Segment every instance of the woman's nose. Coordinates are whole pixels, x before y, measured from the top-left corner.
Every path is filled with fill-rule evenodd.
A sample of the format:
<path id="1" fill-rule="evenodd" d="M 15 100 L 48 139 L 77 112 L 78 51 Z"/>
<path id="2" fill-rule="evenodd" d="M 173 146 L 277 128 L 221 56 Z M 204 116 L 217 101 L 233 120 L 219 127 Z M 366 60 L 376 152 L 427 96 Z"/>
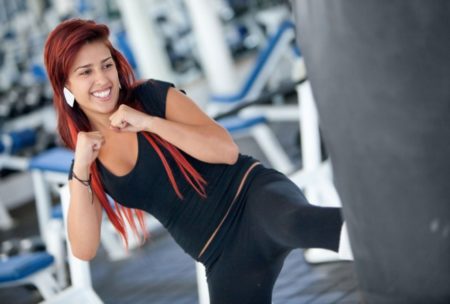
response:
<path id="1" fill-rule="evenodd" d="M 108 80 L 106 72 L 102 69 L 98 69 L 95 74 L 95 80 L 96 84 L 105 84 Z"/>

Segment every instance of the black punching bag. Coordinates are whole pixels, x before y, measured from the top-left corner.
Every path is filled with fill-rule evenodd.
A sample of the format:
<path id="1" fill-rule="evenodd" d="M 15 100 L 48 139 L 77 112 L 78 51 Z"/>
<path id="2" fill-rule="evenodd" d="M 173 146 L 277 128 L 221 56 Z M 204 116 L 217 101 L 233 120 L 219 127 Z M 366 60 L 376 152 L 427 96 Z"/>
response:
<path id="1" fill-rule="evenodd" d="M 292 0 L 298 41 L 304 55 L 306 67 L 318 108 L 324 139 L 333 164 L 336 186 L 342 200 L 344 217 L 347 221 L 355 260 L 355 269 L 364 303 L 450 303 L 450 1 L 446 0 Z"/>

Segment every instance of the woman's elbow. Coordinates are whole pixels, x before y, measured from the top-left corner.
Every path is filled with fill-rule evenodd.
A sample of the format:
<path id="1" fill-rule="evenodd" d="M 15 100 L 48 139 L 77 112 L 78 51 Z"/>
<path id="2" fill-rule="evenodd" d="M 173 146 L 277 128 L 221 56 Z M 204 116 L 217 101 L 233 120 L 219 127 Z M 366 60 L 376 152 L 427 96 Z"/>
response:
<path id="1" fill-rule="evenodd" d="M 96 251 L 88 251 L 76 250 L 72 249 L 72 254 L 77 258 L 81 260 L 89 262 L 90 261 L 96 256 Z"/>
<path id="2" fill-rule="evenodd" d="M 80 244 L 80 242 L 75 242 L 71 239 L 69 234 L 69 239 L 68 239 L 71 251 L 73 256 L 81 260 L 85 261 L 89 261 L 93 259 L 96 256 L 98 245 L 96 246 L 92 244 L 88 245 L 89 244 Z"/>

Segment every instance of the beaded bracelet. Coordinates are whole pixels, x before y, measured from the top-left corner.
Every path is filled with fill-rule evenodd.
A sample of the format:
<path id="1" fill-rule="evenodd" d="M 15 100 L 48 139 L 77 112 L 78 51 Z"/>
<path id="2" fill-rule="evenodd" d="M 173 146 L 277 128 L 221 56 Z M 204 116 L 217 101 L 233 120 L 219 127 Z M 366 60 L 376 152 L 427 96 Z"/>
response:
<path id="1" fill-rule="evenodd" d="M 85 186 L 88 187 L 88 192 L 90 193 L 92 200 L 91 199 L 91 204 L 93 204 L 93 198 L 91 186 L 91 174 L 89 174 L 89 178 L 87 180 L 83 180 L 78 177 L 72 169 L 72 175 L 74 178 Z"/>

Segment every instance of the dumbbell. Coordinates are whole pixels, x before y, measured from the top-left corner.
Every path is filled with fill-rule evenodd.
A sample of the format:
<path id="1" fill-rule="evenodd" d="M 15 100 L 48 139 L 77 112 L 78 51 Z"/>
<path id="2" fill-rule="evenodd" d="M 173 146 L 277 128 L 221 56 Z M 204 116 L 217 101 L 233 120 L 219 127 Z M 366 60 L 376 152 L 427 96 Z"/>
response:
<path id="1" fill-rule="evenodd" d="M 17 255 L 20 251 L 20 240 L 15 238 L 14 239 L 10 239 L 2 242 L 0 248 L 0 257 L 3 259 L 12 256 Z"/>
<path id="2" fill-rule="evenodd" d="M 32 129 L 25 129 L 18 131 L 13 131 L 3 135 L 0 134 L 0 153 L 6 151 L 6 153 L 13 154 L 23 148 L 35 145 L 36 144 L 37 136 L 36 132 Z"/>
<path id="3" fill-rule="evenodd" d="M 16 100 L 17 98 L 17 92 L 14 90 L 10 90 L 2 96 L 1 100 L 0 109 L 0 117 L 6 120 L 12 118 L 12 112 L 15 98 Z"/>
<path id="4" fill-rule="evenodd" d="M 27 93 L 25 88 L 21 87 L 17 87 L 16 89 L 17 95 L 16 99 L 14 100 L 12 104 L 13 106 L 11 116 L 14 117 L 19 117 L 25 114 L 27 105 L 26 102 L 26 95 Z"/>
<path id="5" fill-rule="evenodd" d="M 19 245 L 19 253 L 34 252 L 46 251 L 46 246 L 41 237 L 39 236 L 33 236 L 31 237 L 25 238 L 20 240 Z"/>
<path id="6" fill-rule="evenodd" d="M 2 242 L 0 249 L 0 257 L 9 257 L 24 253 L 31 252 L 38 252 L 47 250 L 45 244 L 39 236 L 32 236 L 25 238 L 21 239 L 15 238 L 7 240 Z"/>
<path id="7" fill-rule="evenodd" d="M 22 114 L 25 114 L 31 112 L 39 107 L 41 93 L 41 89 L 39 85 L 34 85 L 30 87 L 29 86 L 25 94 L 24 101 L 24 108 Z"/>

